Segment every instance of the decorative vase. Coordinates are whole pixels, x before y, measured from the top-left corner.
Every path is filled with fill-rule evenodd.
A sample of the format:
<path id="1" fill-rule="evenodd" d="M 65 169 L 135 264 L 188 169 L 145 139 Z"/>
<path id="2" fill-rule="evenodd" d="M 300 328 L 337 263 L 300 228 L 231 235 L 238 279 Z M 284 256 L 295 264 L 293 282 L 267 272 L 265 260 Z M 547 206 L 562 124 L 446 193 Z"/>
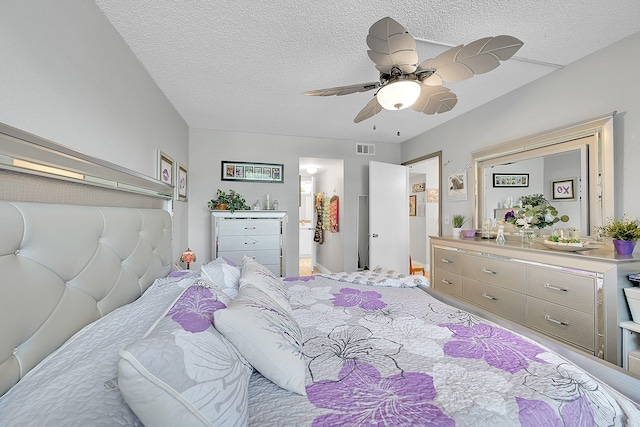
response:
<path id="1" fill-rule="evenodd" d="M 452 228 L 453 232 L 453 237 L 458 238 L 461 236 L 461 230 L 463 229 L 454 227 Z"/>
<path id="2" fill-rule="evenodd" d="M 227 210 L 227 204 L 217 204 L 216 207 L 217 210 Z"/>
<path id="3" fill-rule="evenodd" d="M 613 239 L 613 243 L 617 253 L 626 255 L 634 253 L 633 252 L 635 247 L 636 241 L 630 240 L 621 240 Z"/>
<path id="4" fill-rule="evenodd" d="M 523 229 L 521 230 L 522 242 L 522 246 L 532 246 L 534 242 L 534 231 L 530 229 Z"/>

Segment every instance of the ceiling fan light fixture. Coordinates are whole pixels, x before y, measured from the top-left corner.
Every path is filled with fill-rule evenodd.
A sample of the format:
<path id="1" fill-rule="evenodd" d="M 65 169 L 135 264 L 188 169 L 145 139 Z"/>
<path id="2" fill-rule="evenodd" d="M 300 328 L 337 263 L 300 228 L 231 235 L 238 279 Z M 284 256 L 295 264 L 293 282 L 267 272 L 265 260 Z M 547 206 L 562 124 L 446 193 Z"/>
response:
<path id="1" fill-rule="evenodd" d="M 381 107 L 387 110 L 400 110 L 411 106 L 419 97 L 421 89 L 419 83 L 414 80 L 401 79 L 384 85 L 378 92 L 376 96 L 377 100 Z"/>

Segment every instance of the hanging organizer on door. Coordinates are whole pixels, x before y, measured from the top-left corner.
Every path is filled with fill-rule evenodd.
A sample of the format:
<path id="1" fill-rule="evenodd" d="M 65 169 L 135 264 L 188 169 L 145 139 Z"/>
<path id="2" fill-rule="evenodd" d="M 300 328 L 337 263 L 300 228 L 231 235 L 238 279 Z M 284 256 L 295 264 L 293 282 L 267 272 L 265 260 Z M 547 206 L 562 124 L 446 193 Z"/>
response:
<path id="1" fill-rule="evenodd" d="M 330 200 L 330 222 L 329 231 L 335 233 L 339 231 L 339 197 L 335 194 Z"/>

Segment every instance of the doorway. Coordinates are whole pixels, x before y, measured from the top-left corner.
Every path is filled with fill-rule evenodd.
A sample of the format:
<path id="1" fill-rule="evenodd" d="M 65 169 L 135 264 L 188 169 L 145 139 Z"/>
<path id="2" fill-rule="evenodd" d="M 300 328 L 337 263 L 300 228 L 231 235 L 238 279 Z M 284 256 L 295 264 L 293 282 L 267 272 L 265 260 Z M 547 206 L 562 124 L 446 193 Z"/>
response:
<path id="1" fill-rule="evenodd" d="M 314 211 L 313 204 L 314 184 L 313 176 L 305 175 L 300 175 L 300 192 L 299 215 L 299 276 L 308 276 L 312 275 L 314 262 L 313 263 L 314 251 L 313 243 L 314 235 Z"/>
<path id="2" fill-rule="evenodd" d="M 312 158 L 300 157 L 299 162 L 299 178 L 300 182 L 299 197 L 299 252 L 299 275 L 309 275 L 319 272 L 326 273 L 344 271 L 344 246 L 343 237 L 344 233 L 340 233 L 338 227 L 333 228 L 323 227 L 320 241 L 316 242 L 316 236 L 317 213 L 315 208 L 316 196 L 321 195 L 323 200 L 344 200 L 344 159 Z M 338 224 L 341 224 L 345 209 L 340 209 Z"/>
<path id="3" fill-rule="evenodd" d="M 440 228 L 441 206 L 441 151 L 404 163 L 409 169 L 409 190 L 410 198 L 415 205 L 410 214 L 409 234 L 410 254 L 413 264 L 424 268 L 426 273 L 430 271 L 430 236 L 441 234 Z"/>

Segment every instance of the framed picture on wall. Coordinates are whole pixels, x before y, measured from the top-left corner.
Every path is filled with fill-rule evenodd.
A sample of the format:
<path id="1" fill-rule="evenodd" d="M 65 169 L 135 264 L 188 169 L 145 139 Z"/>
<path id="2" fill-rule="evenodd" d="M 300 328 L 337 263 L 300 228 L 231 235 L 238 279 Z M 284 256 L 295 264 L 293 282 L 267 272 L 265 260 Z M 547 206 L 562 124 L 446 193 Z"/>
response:
<path id="1" fill-rule="evenodd" d="M 566 178 L 568 179 L 556 180 L 552 181 L 553 200 L 562 200 L 566 201 L 575 200 L 575 186 L 576 178 Z"/>
<path id="2" fill-rule="evenodd" d="M 467 200 L 467 175 L 466 171 L 464 171 L 449 175 L 448 180 L 448 201 L 463 201 Z"/>
<path id="3" fill-rule="evenodd" d="M 244 181 L 253 182 L 276 183 L 284 183 L 284 164 L 271 164 L 228 161 L 221 161 L 221 179 L 224 181 Z"/>
<path id="4" fill-rule="evenodd" d="M 529 187 L 529 174 L 524 173 L 518 174 L 507 174 L 493 173 L 493 187 Z"/>
<path id="5" fill-rule="evenodd" d="M 416 216 L 416 195 L 410 195 L 409 198 L 409 216 Z"/>
<path id="6" fill-rule="evenodd" d="M 188 174 L 187 167 L 180 163 L 177 163 L 176 168 L 177 185 L 176 186 L 176 200 L 183 201 L 187 201 L 187 187 L 188 181 L 187 183 Z"/>
<path id="7" fill-rule="evenodd" d="M 425 191 L 425 183 L 417 183 L 412 185 L 412 192 L 416 193 Z"/>
<path id="8" fill-rule="evenodd" d="M 159 150 L 158 151 L 157 159 L 158 163 L 158 167 L 157 171 L 159 180 L 170 185 L 174 185 L 174 174 L 173 170 L 174 166 L 174 162 L 172 158 L 166 154 Z"/>
<path id="9" fill-rule="evenodd" d="M 430 188 L 426 190 L 427 192 L 427 203 L 438 203 L 439 201 L 439 192 L 437 188 Z"/>

